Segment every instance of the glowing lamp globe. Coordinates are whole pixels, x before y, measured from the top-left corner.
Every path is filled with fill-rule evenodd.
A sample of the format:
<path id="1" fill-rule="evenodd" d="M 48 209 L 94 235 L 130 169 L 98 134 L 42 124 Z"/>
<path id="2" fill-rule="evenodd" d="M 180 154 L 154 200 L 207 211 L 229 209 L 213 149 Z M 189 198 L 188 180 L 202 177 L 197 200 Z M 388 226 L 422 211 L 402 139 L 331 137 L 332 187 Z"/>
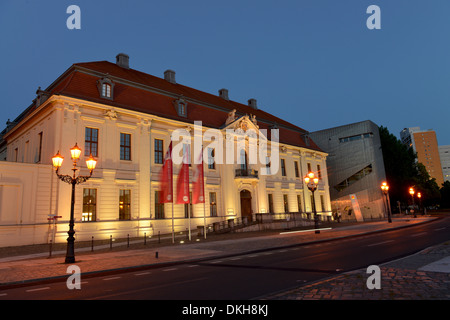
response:
<path id="1" fill-rule="evenodd" d="M 86 164 L 89 170 L 92 171 L 95 169 L 96 163 L 97 161 L 93 158 L 92 153 L 89 158 L 86 160 Z"/>
<path id="2" fill-rule="evenodd" d="M 72 148 L 71 147 L 70 152 L 71 154 L 72 160 L 77 161 L 80 157 L 81 153 L 81 149 L 77 146 L 77 144 Z"/>
<path id="3" fill-rule="evenodd" d="M 58 153 L 53 157 L 52 158 L 52 162 L 54 167 L 58 169 L 59 168 L 62 166 L 63 159 L 64 159 L 59 152 L 58 150 Z"/>

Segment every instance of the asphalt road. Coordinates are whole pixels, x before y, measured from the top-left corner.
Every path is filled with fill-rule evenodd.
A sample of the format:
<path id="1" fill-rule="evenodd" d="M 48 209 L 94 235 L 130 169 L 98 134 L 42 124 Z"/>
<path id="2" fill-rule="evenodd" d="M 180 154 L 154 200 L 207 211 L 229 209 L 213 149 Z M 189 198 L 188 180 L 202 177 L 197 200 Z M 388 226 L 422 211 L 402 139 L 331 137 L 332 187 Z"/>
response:
<path id="1" fill-rule="evenodd" d="M 225 300 L 241 300 L 258 299 L 265 295 L 295 287 L 340 273 L 379 264 L 412 254 L 425 248 L 450 239 L 450 217 L 433 222 L 407 228 L 370 235 L 327 242 L 293 247 L 206 261 L 193 264 L 181 264 L 165 268 L 153 269 L 81 279 L 81 290 L 69 290 L 64 282 L 12 289 L 0 292 L 0 299 L 41 300 L 77 299 L 96 300 Z"/>

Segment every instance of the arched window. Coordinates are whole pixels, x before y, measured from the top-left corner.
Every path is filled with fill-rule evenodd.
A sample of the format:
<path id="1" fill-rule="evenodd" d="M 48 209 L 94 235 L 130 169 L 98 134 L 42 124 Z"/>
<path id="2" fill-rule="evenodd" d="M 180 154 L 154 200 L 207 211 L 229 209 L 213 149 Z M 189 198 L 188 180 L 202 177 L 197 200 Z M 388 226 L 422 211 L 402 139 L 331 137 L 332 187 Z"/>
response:
<path id="1" fill-rule="evenodd" d="M 173 101 L 173 103 L 176 109 L 176 111 L 178 115 L 183 117 L 187 117 L 187 102 L 182 95 L 181 97 Z"/>
<path id="2" fill-rule="evenodd" d="M 113 100 L 114 84 L 108 77 L 105 77 L 98 80 L 97 84 L 99 92 L 101 98 L 110 99 L 108 100 Z"/>

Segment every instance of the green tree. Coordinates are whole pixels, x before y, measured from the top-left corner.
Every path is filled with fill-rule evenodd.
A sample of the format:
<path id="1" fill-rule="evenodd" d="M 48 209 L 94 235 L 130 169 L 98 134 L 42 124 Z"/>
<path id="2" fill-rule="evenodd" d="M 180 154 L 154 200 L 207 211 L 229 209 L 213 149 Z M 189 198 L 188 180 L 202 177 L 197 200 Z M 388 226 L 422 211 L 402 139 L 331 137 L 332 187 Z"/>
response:
<path id="1" fill-rule="evenodd" d="M 439 188 L 435 178 L 431 178 L 425 167 L 421 162 L 416 164 L 417 173 L 414 178 L 416 191 L 422 193 L 423 205 L 431 205 L 439 203 L 441 196 Z"/>
<path id="2" fill-rule="evenodd" d="M 441 199 L 441 203 L 440 203 L 442 208 L 450 208 L 450 181 L 445 181 L 442 188 L 440 189 Z"/>
<path id="3" fill-rule="evenodd" d="M 410 196 L 408 193 L 408 188 L 415 184 L 414 177 L 417 173 L 415 164 L 416 156 L 411 148 L 402 144 L 400 140 L 388 131 L 387 127 L 380 126 L 379 130 L 385 169 L 386 177 L 388 183 L 390 187 L 389 191 L 392 207 L 396 206 L 397 202 L 408 203 Z"/>

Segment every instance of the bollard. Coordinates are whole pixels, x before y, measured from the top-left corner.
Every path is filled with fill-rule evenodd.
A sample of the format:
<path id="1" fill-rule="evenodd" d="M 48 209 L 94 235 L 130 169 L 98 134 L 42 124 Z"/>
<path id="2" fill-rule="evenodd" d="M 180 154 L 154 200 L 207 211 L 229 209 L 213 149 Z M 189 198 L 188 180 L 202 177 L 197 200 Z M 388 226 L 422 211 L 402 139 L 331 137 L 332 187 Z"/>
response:
<path id="1" fill-rule="evenodd" d="M 49 258 L 51 258 L 52 254 L 52 240 L 50 240 L 49 247 Z"/>
<path id="2" fill-rule="evenodd" d="M 91 252 L 95 251 L 94 250 L 94 236 L 92 236 L 91 245 Z"/>
<path id="3" fill-rule="evenodd" d="M 155 258 L 158 258 L 158 251 L 156 251 L 155 256 Z"/>
<path id="4" fill-rule="evenodd" d="M 127 247 L 129 247 L 129 233 L 127 236 Z"/>
<path id="5" fill-rule="evenodd" d="M 112 235 L 110 235 L 110 250 L 112 250 Z"/>
<path id="6" fill-rule="evenodd" d="M 144 233 L 144 245 L 146 245 L 146 233 Z"/>

